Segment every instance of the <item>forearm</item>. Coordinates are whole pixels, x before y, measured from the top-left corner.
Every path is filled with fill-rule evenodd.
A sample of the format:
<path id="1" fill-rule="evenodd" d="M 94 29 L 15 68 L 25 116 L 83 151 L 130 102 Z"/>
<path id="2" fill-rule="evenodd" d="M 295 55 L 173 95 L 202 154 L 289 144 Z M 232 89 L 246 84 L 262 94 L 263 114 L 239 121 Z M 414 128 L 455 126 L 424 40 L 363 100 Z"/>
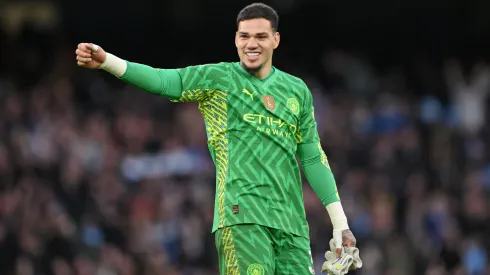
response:
<path id="1" fill-rule="evenodd" d="M 179 73 L 175 70 L 159 70 L 146 65 L 130 62 L 120 59 L 120 58 L 108 53 L 106 60 L 100 68 L 114 75 L 127 83 L 147 92 L 171 98 L 179 98 L 182 91 L 182 82 Z"/>
<path id="2" fill-rule="evenodd" d="M 334 228 L 338 230 L 344 230 L 349 228 L 348 225 L 347 220 L 340 201 L 334 176 L 329 166 L 323 151 L 321 149 L 317 144 L 301 144 L 298 148 L 298 153 L 306 177 L 310 185 L 328 211 L 331 220 Z"/>

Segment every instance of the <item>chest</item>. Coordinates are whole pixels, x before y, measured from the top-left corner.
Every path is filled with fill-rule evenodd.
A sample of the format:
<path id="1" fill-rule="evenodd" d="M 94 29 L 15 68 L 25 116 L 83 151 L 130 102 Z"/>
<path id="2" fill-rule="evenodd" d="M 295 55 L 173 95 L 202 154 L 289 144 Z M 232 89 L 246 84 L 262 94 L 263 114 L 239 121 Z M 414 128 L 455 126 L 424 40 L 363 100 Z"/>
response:
<path id="1" fill-rule="evenodd" d="M 246 83 L 243 86 L 234 88 L 228 92 L 228 114 L 233 118 L 230 122 L 234 123 L 233 128 L 238 129 L 252 129 L 256 131 L 263 131 L 273 133 L 280 135 L 294 135 L 299 127 L 301 108 L 300 100 L 298 94 L 287 86 L 281 85 L 271 85 L 266 88 L 259 87 L 250 83 Z"/>

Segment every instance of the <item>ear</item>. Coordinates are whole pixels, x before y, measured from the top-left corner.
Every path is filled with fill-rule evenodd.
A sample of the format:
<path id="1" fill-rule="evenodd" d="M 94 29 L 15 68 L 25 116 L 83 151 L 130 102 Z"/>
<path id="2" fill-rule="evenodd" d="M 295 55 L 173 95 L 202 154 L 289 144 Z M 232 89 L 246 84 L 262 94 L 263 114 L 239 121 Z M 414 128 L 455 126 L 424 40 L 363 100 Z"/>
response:
<path id="1" fill-rule="evenodd" d="M 274 43 L 274 49 L 275 49 L 279 46 L 280 40 L 280 34 L 279 32 L 275 32 L 274 35 L 273 39 L 274 39 L 273 45 Z"/>
<path id="2" fill-rule="evenodd" d="M 238 49 L 238 39 L 239 37 L 238 30 L 235 35 L 235 45 Z"/>

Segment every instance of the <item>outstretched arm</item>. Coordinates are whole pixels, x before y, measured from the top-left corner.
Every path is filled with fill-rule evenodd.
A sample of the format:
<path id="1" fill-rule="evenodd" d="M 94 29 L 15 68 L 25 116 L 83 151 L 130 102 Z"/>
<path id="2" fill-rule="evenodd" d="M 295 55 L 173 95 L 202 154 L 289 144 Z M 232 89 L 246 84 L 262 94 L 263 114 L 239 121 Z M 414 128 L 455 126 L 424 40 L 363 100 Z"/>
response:
<path id="1" fill-rule="evenodd" d="M 141 89 L 148 92 L 173 99 L 179 99 L 183 90 L 181 78 L 177 70 L 167 69 L 156 69 L 146 65 L 125 61 L 127 67 L 124 74 L 120 78 L 120 79 Z"/>
<path id="2" fill-rule="evenodd" d="M 106 52 L 100 47 L 91 43 L 80 43 L 76 51 L 77 57 L 77 64 L 82 67 L 93 69 L 102 69 L 114 75 L 122 80 L 147 92 L 175 99 L 179 99 L 183 90 L 181 77 L 178 71 L 173 69 L 165 69 L 167 70 L 158 69 L 142 64 L 126 61 L 112 54 Z"/>

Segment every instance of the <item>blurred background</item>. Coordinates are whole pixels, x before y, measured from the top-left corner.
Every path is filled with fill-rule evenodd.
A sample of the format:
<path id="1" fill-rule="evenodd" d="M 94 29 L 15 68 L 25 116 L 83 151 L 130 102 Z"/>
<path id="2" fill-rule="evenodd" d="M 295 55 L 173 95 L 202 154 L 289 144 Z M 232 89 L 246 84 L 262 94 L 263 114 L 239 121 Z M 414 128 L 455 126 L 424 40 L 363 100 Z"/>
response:
<path id="1" fill-rule="evenodd" d="M 106 73 L 81 69 L 76 66 L 74 51 L 78 42 L 96 42 L 110 52 L 129 60 L 163 68 L 237 60 L 234 38 L 236 14 L 251 1 L 157 0 L 122 1 L 108 0 L 88 1 L 0 0 L 0 275 L 218 275 L 216 253 L 211 229 L 215 182 L 214 169 L 207 148 L 203 121 L 195 104 L 175 104 L 132 88 Z M 479 275 L 490 274 L 488 259 L 490 246 L 490 146 L 489 105 L 490 1 L 404 0 L 393 1 L 278 0 L 268 1 L 280 14 L 281 45 L 273 57 L 276 67 L 305 79 L 314 96 L 317 121 L 323 145 L 333 168 L 352 230 L 358 239 L 364 264 L 363 270 L 351 274 L 373 275 L 458 274 Z M 327 213 L 306 182 L 304 195 L 311 232 L 312 250 L 318 275 L 332 230 Z"/>

